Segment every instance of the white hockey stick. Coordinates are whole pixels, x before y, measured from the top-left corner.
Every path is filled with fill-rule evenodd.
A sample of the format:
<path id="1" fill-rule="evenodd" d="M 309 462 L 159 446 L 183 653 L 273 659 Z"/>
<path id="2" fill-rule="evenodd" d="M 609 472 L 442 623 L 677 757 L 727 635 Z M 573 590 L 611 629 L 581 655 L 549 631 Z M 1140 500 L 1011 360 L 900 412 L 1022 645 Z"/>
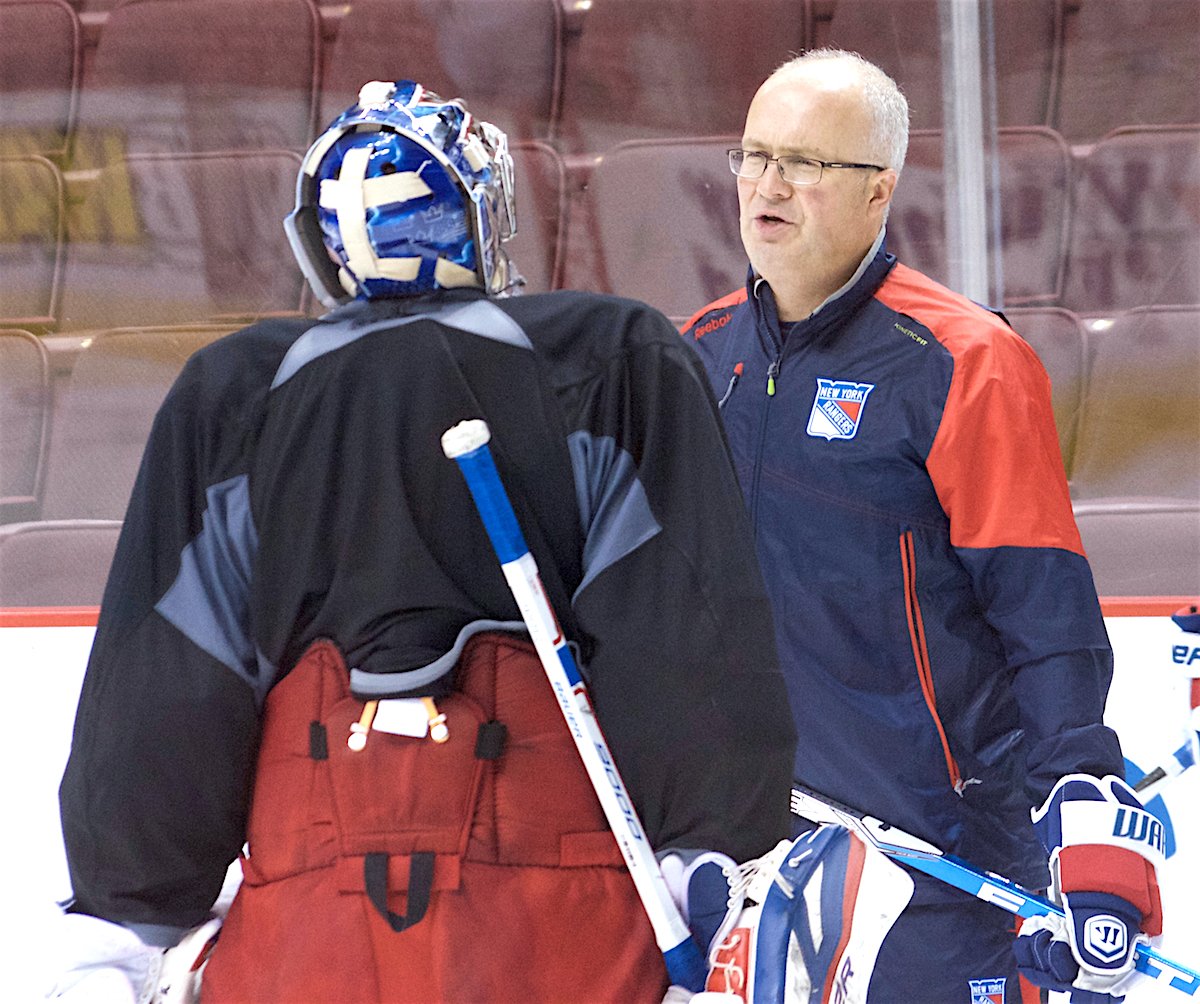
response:
<path id="1" fill-rule="evenodd" d="M 1133 785 L 1133 790 L 1139 794 L 1144 801 L 1154 796 L 1161 783 L 1182 773 L 1196 763 L 1195 751 L 1200 742 L 1200 731 L 1193 729 L 1193 736 L 1176 750 L 1170 757 L 1150 771 Z M 1193 709 L 1193 717 L 1196 718 L 1196 709 Z"/>
<path id="2" fill-rule="evenodd" d="M 1177 776 L 1196 764 L 1200 756 L 1200 671 L 1187 670 L 1191 677 L 1190 692 L 1190 716 L 1184 744 L 1162 763 L 1146 773 L 1133 787 L 1145 800 L 1155 794 L 1160 783 Z M 1191 604 L 1174 613 L 1170 619 L 1185 632 L 1200 635 L 1200 607 L 1196 604 Z M 1198 650 L 1189 645 L 1173 646 L 1172 653 L 1177 665 L 1192 665 Z"/>
<path id="3" fill-rule="evenodd" d="M 847 827 L 887 855 L 963 891 L 1021 917 L 1052 915 L 1064 917 L 1065 913 L 1061 907 L 1001 876 L 983 871 L 960 859 L 939 850 L 934 845 L 809 789 L 794 784 L 791 797 L 791 812 L 814 822 L 833 822 Z M 1166 958 L 1147 946 L 1139 944 L 1135 950 L 1135 969 L 1146 977 L 1161 981 L 1191 997 L 1200 989 L 1200 973 Z"/>
<path id="4" fill-rule="evenodd" d="M 490 430 L 484 421 L 476 419 L 459 423 L 442 435 L 442 451 L 460 467 L 589 776 L 653 928 L 657 944 L 662 951 L 671 982 L 697 992 L 703 990 L 707 975 L 707 965 L 672 899 L 644 831 L 592 711 L 584 683 L 546 595 L 534 559 L 526 543 L 489 449 Z"/>

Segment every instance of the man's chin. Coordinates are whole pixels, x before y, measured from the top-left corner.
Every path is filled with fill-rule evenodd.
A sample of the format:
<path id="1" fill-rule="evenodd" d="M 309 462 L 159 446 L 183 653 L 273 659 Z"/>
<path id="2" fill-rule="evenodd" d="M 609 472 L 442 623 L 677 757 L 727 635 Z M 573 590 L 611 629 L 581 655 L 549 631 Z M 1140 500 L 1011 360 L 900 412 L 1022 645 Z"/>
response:
<path id="1" fill-rule="evenodd" d="M 756 274 L 765 279 L 773 286 L 777 284 L 772 277 L 781 277 L 790 273 L 794 274 L 799 265 L 795 255 L 789 255 L 776 245 L 764 245 L 756 241 L 744 241 L 750 262 Z"/>

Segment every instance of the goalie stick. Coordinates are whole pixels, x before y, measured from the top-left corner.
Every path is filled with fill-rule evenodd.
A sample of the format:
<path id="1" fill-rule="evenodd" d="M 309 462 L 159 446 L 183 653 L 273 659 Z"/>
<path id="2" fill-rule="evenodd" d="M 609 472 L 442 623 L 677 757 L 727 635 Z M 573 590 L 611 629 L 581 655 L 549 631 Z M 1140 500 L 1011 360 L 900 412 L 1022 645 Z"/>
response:
<path id="1" fill-rule="evenodd" d="M 983 871 L 963 860 L 944 853 L 931 844 L 886 823 L 802 786 L 793 785 L 791 799 L 792 813 L 817 823 L 832 822 L 845 826 L 887 855 L 954 887 L 1021 917 L 1054 915 L 1065 918 L 1065 910 L 1050 901 L 997 874 Z M 1135 970 L 1147 977 L 1165 982 L 1171 987 L 1193 997 L 1200 988 L 1200 973 L 1164 957 L 1140 942 L 1135 949 Z"/>
<path id="2" fill-rule="evenodd" d="M 1195 764 L 1194 748 L 1200 739 L 1194 741 L 1189 740 L 1183 744 L 1162 764 L 1155 767 L 1133 785 L 1133 790 L 1145 798 L 1153 795 L 1152 789 L 1160 782 L 1179 775 Z M 1200 730 L 1192 730 L 1197 732 L 1200 737 Z"/>
<path id="3" fill-rule="evenodd" d="M 696 992 L 703 991 L 708 966 L 670 894 L 645 833 L 594 716 L 581 675 L 545 593 L 535 561 L 527 545 L 489 449 L 490 431 L 482 419 L 463 421 L 446 431 L 441 440 L 444 454 L 459 465 L 581 757 L 653 929 L 672 983 Z"/>
<path id="4" fill-rule="evenodd" d="M 1190 702 L 1191 708 L 1186 741 L 1165 761 L 1148 772 L 1132 787 L 1138 793 L 1148 792 L 1160 782 L 1176 776 L 1195 765 L 1197 757 L 1196 751 L 1200 746 L 1200 673 L 1193 673 L 1190 687 Z M 1200 634 L 1200 611 L 1195 603 L 1176 612 L 1171 618 L 1184 632 Z M 1198 650 L 1178 645 L 1173 651 L 1178 653 L 1177 662 L 1182 663 L 1186 655 L 1189 666 L 1193 660 Z"/>

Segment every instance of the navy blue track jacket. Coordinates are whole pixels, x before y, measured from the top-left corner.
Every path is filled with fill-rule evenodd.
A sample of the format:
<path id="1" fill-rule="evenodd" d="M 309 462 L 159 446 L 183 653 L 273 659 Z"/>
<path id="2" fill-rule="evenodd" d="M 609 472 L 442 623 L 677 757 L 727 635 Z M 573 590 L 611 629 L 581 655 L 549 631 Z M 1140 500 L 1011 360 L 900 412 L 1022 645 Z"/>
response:
<path id="1" fill-rule="evenodd" d="M 799 737 L 794 774 L 807 785 L 1032 888 L 1047 884 L 1045 857 L 1033 834 L 1029 814 L 1063 773 L 1123 774 L 1119 742 L 1101 720 L 1111 673 L 1111 649 L 1073 515 L 1050 404 L 1049 380 L 1034 352 L 1001 318 L 905 267 L 881 248 L 852 286 L 783 336 L 768 284 L 759 281 L 701 310 L 683 329 L 703 357 L 722 414 L 755 529 L 757 551 L 773 603 L 780 654 Z"/>

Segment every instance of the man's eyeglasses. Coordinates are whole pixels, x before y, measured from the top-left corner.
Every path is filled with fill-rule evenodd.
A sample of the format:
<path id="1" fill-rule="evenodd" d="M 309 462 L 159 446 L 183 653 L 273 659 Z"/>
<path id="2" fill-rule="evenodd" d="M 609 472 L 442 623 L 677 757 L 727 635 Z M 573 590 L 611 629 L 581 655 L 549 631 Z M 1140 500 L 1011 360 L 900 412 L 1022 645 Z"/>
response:
<path id="1" fill-rule="evenodd" d="M 886 170 L 882 166 L 858 163 L 828 162 L 801 156 L 768 157 L 765 153 L 748 151 L 738 148 L 727 150 L 731 172 L 741 178 L 758 179 L 762 176 L 770 163 L 775 162 L 783 180 L 793 185 L 814 185 L 821 181 L 824 169 L 860 169 L 878 171 Z"/>

